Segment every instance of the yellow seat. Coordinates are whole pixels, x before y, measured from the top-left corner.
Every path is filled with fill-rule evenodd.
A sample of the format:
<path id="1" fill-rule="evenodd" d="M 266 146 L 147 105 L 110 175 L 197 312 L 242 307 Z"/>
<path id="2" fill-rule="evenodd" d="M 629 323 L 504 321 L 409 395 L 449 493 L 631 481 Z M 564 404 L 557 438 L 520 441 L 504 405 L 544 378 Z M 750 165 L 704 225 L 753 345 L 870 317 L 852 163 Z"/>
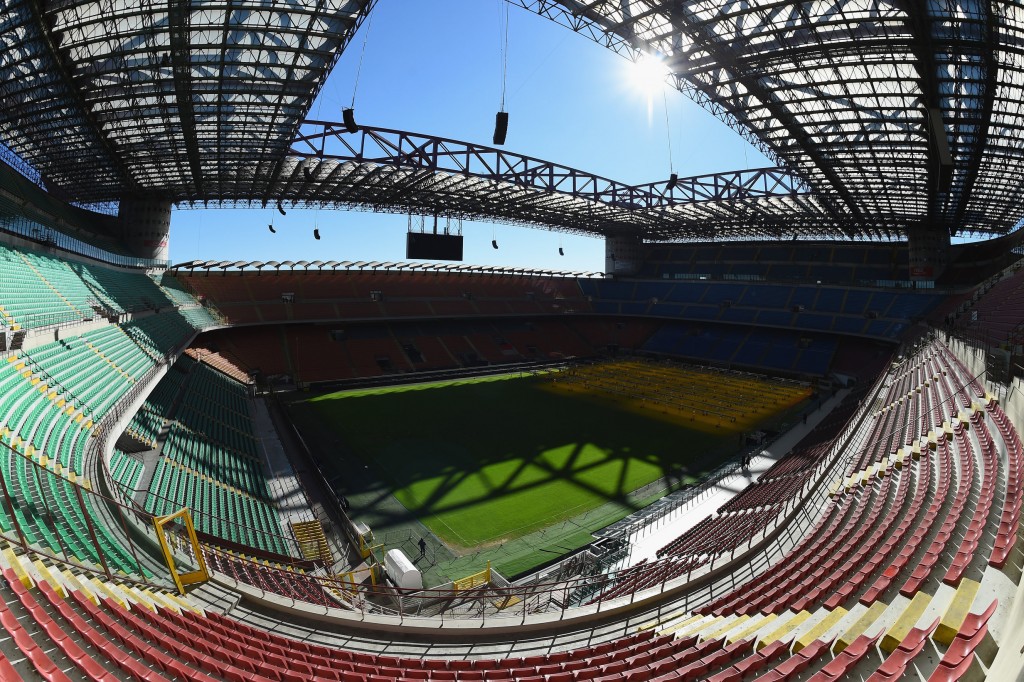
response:
<path id="1" fill-rule="evenodd" d="M 777 641 L 788 637 L 797 627 L 810 618 L 811 613 L 805 610 L 802 610 L 791 617 L 781 626 L 761 637 L 757 645 L 757 650 L 761 650 L 766 646 Z"/>
<path id="2" fill-rule="evenodd" d="M 797 653 L 802 649 L 821 637 L 835 626 L 848 612 L 844 607 L 837 607 L 818 623 L 813 626 L 795 641 L 793 647 L 793 653 Z"/>
<path id="3" fill-rule="evenodd" d="M 836 639 L 833 649 L 833 653 L 837 655 L 850 645 L 852 642 L 865 633 L 870 626 L 883 614 L 888 607 L 886 603 L 878 601 L 872 604 L 850 627 Z"/>
<path id="4" fill-rule="evenodd" d="M 980 588 L 980 583 L 969 579 L 963 578 L 932 637 L 937 642 L 949 646 L 958 633 L 968 613 Z"/>
<path id="5" fill-rule="evenodd" d="M 909 603 L 883 638 L 880 645 L 883 650 L 890 653 L 895 650 L 907 635 L 915 626 L 931 601 L 931 596 L 923 592 L 918 592 Z"/>

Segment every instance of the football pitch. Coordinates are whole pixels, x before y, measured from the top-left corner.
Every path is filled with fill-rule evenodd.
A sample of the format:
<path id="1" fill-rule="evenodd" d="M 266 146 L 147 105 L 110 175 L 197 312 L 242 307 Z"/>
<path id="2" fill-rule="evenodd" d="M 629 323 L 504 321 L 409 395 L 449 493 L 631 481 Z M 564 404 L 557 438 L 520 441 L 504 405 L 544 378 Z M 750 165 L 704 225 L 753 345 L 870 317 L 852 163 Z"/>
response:
<path id="1" fill-rule="evenodd" d="M 323 424 L 335 432 L 347 451 L 373 470 L 405 508 L 457 553 L 498 545 L 613 502 L 622 505 L 618 518 L 632 511 L 626 497 L 648 483 L 686 471 L 689 482 L 716 465 L 719 456 L 737 446 L 736 432 L 711 433 L 686 427 L 680 420 L 621 406 L 608 399 L 553 390 L 549 376 L 506 376 L 333 393 L 309 399 Z"/>

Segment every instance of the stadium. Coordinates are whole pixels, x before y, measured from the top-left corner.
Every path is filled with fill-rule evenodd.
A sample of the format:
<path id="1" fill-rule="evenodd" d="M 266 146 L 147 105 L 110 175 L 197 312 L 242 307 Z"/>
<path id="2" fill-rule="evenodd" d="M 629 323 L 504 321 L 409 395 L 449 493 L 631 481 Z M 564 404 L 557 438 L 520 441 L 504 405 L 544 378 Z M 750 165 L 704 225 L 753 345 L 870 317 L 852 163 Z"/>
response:
<path id="1" fill-rule="evenodd" d="M 1024 230 L 1022 9 L 1013 3 L 704 3 L 661 0 L 498 0 L 501 100 L 490 139 L 373 125 L 380 89 L 356 98 L 373 31 L 425 10 L 371 0 L 182 2 L 0 0 L 0 611 L 0 680 L 530 680 L 1024 680 L 1024 555 L 1019 542 L 1024 462 Z M 541 65 L 571 42 L 585 59 L 658 64 L 656 78 L 767 164 L 676 172 L 668 97 L 646 111 L 664 110 L 669 166 L 635 183 L 629 151 L 599 144 L 579 119 L 567 124 L 605 165 L 591 172 L 535 152 L 549 143 L 516 137 L 529 117 L 504 105 L 526 86 L 506 87 L 510 25 L 557 35 Z M 412 79 L 442 91 L 476 65 L 419 43 L 396 52 Z M 330 215 L 355 215 L 369 257 L 340 249 Z M 220 209 L 189 258 L 171 259 L 172 244 L 212 209 Z M 386 216 L 400 223 L 404 260 L 368 225 Z M 565 258 L 579 244 L 600 244 L 599 265 Z M 525 264 L 495 264 L 519 240 Z M 416 121 L 411 99 L 389 110 Z M 701 162 L 726 163 L 737 154 L 723 149 Z M 305 241 L 285 241 L 300 215 Z"/>

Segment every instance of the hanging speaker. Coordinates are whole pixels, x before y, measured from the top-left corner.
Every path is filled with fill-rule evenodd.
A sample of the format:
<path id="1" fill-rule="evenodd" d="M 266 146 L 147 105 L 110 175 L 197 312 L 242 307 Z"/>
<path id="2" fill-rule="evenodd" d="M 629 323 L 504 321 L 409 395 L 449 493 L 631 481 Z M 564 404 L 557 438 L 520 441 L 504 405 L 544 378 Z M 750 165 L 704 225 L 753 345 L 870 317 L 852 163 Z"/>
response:
<path id="1" fill-rule="evenodd" d="M 499 248 L 497 242 L 495 238 L 493 241 L 492 239 L 492 245 L 493 249 L 497 249 Z"/>
<path id="2" fill-rule="evenodd" d="M 678 174 L 672 173 L 666 185 L 666 190 L 671 190 L 677 186 L 678 182 Z"/>
<path id="3" fill-rule="evenodd" d="M 316 240 L 320 240 L 321 239 L 320 234 L 318 228 L 314 228 L 313 235 Z"/>
<path id="4" fill-rule="evenodd" d="M 500 111 L 496 113 L 495 128 L 493 136 L 493 144 L 500 145 L 504 145 L 506 137 L 508 124 L 508 112 Z"/>
<path id="5" fill-rule="evenodd" d="M 558 252 L 560 256 L 564 256 L 564 251 L 563 247 L 559 247 Z"/>
<path id="6" fill-rule="evenodd" d="M 303 168 L 302 168 L 305 179 L 307 182 L 312 181 L 312 174 L 308 167 L 303 166 Z"/>
<path id="7" fill-rule="evenodd" d="M 347 108 L 342 110 L 344 127 L 348 133 L 355 133 L 359 131 L 359 127 L 356 123 L 354 117 L 354 108 Z"/>
<path id="8" fill-rule="evenodd" d="M 268 224 L 268 228 L 271 233 L 276 233 L 276 231 L 272 224 Z"/>
<path id="9" fill-rule="evenodd" d="M 280 200 L 278 200 L 277 203 L 277 209 L 281 215 L 286 215 L 286 213 L 284 209 Z"/>

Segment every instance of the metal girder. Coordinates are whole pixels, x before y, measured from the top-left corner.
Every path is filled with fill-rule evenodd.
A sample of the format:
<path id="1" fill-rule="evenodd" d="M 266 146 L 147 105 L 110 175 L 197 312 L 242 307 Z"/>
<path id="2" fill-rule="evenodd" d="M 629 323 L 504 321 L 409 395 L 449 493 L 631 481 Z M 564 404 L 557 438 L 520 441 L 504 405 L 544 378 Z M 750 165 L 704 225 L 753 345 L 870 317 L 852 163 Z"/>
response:
<path id="1" fill-rule="evenodd" d="M 838 194 L 843 204 L 840 210 L 833 209 L 833 213 L 850 212 L 856 217 L 860 212 L 859 205 L 837 175 L 830 162 L 821 155 L 810 142 L 807 132 L 796 120 L 792 112 L 781 104 L 775 92 L 762 83 L 762 75 L 745 68 L 736 58 L 728 47 L 719 45 L 719 39 L 699 26 L 694 16 L 685 11 L 683 3 L 673 3 L 671 10 L 671 22 L 674 29 L 685 33 L 721 67 L 732 72 L 750 96 L 756 98 L 784 127 L 792 139 L 796 141 L 828 182 L 832 191 Z M 816 187 L 821 193 L 826 188 Z M 735 116 L 740 112 L 730 112 Z"/>
<path id="2" fill-rule="evenodd" d="M 996 94 L 999 87 L 999 63 L 996 52 L 1000 43 L 1000 11 L 997 2 L 989 1 L 984 5 L 987 10 L 984 25 L 984 41 L 985 49 L 981 50 L 982 66 L 984 73 L 984 84 L 978 119 L 977 143 L 972 148 L 965 165 L 962 188 L 950 208 L 951 220 L 950 231 L 954 232 L 964 226 L 964 219 L 988 142 L 989 133 Z"/>
<path id="3" fill-rule="evenodd" d="M 1002 233 L 1016 228 L 1024 210 L 1024 5 L 1006 0 L 511 0 L 634 60 L 643 52 L 661 55 L 672 68 L 675 86 L 724 121 L 783 168 L 681 180 L 671 191 L 660 182 L 630 186 L 554 164 L 446 140 L 376 130 L 349 149 L 319 160 L 312 185 L 288 149 L 310 135 L 300 125 L 338 57 L 372 8 L 375 0 L 312 0 L 300 3 L 267 3 L 262 0 L 59 0 L 6 0 L 0 26 L 0 143 L 79 203 L 114 202 L 126 193 L 151 193 L 169 201 L 224 204 L 279 200 L 466 215 L 596 233 L 631 229 L 658 238 L 674 234 L 698 238 L 726 231 L 749 234 L 796 225 L 800 230 L 882 237 L 912 225 L 955 231 Z"/>
<path id="4" fill-rule="evenodd" d="M 113 172 L 123 187 L 130 188 L 133 184 L 131 174 L 120 159 L 114 146 L 103 127 L 80 95 L 73 77 L 74 62 L 69 49 L 61 46 L 65 36 L 57 26 L 58 20 L 55 14 L 47 14 L 43 0 L 26 0 L 26 6 L 32 17 L 38 34 L 45 43 L 48 53 L 48 61 L 63 87 L 68 107 L 73 107 L 74 113 L 84 124 L 85 130 L 81 131 L 90 141 L 93 153 L 100 158 L 105 168 Z M 63 186 L 59 189 L 63 192 L 71 188 Z"/>
<path id="5" fill-rule="evenodd" d="M 914 37 L 911 47 L 918 61 L 919 85 L 922 92 L 924 103 L 922 128 L 927 132 L 928 142 L 927 190 L 929 194 L 927 216 L 929 222 L 940 220 L 944 201 L 952 180 L 952 161 L 949 150 L 949 143 L 941 108 L 941 97 L 938 79 L 938 66 L 935 59 L 936 48 L 933 38 L 936 28 L 932 5 L 926 0 L 896 0 L 904 6 L 910 31 Z"/>
<path id="6" fill-rule="evenodd" d="M 0 142 L 45 176 L 56 180 L 71 199 L 84 203 L 116 201 L 126 194 L 150 194 L 174 201 L 216 200 L 242 192 L 265 192 L 298 127 L 337 60 L 375 0 L 321 0 L 293 3 L 268 3 L 261 0 L 207 0 L 201 3 L 180 0 L 5 0 L 0 27 Z M 44 32 L 53 25 L 58 33 L 56 42 Z M 35 20 L 44 6 L 45 22 Z"/>
<path id="7" fill-rule="evenodd" d="M 1024 7 L 1008 0 L 800 0 L 785 3 L 770 0 L 506 0 L 582 34 L 632 60 L 642 52 L 662 57 L 677 88 L 733 127 L 780 165 L 793 169 L 831 205 L 833 214 L 857 213 L 856 224 L 917 222 L 938 230 L 1002 233 L 1015 228 L 1024 212 L 1024 151 L 1017 142 L 1024 117 Z"/>
<path id="8" fill-rule="evenodd" d="M 308 121 L 303 124 L 291 150 L 292 155 L 309 159 L 329 159 L 384 166 L 400 169 L 405 168 L 470 176 L 545 192 L 554 192 L 630 210 L 650 210 L 703 201 L 729 201 L 767 197 L 794 196 L 808 191 L 804 183 L 783 168 L 768 168 L 712 174 L 679 179 L 671 188 L 666 181 L 629 185 L 562 165 L 514 153 L 507 150 L 418 133 L 364 126 L 356 133 L 348 133 L 341 122 Z"/>
<path id="9" fill-rule="evenodd" d="M 434 136 L 364 126 L 356 133 L 348 133 L 342 122 L 309 121 L 304 123 L 270 193 L 274 201 L 285 205 L 484 219 L 592 235 L 633 234 L 648 240 L 738 238 L 775 234 L 825 236 L 856 222 L 849 215 L 833 219 L 802 181 L 783 169 L 772 168 L 681 178 L 671 188 L 666 181 L 629 185 L 553 163 L 495 148 Z M 217 205 L 265 205 L 258 196 L 241 193 Z M 898 232 L 901 225 L 888 226 Z"/>
<path id="10" fill-rule="evenodd" d="M 173 79 L 182 137 L 191 171 L 194 196 L 200 197 L 205 195 L 202 164 L 196 130 L 195 112 L 192 101 L 193 92 L 191 74 L 191 60 L 189 40 L 190 28 L 190 0 L 167 0 L 168 8 L 170 43 L 170 58 L 173 68 Z M 230 1 L 225 15 L 226 19 L 230 14 Z"/>

